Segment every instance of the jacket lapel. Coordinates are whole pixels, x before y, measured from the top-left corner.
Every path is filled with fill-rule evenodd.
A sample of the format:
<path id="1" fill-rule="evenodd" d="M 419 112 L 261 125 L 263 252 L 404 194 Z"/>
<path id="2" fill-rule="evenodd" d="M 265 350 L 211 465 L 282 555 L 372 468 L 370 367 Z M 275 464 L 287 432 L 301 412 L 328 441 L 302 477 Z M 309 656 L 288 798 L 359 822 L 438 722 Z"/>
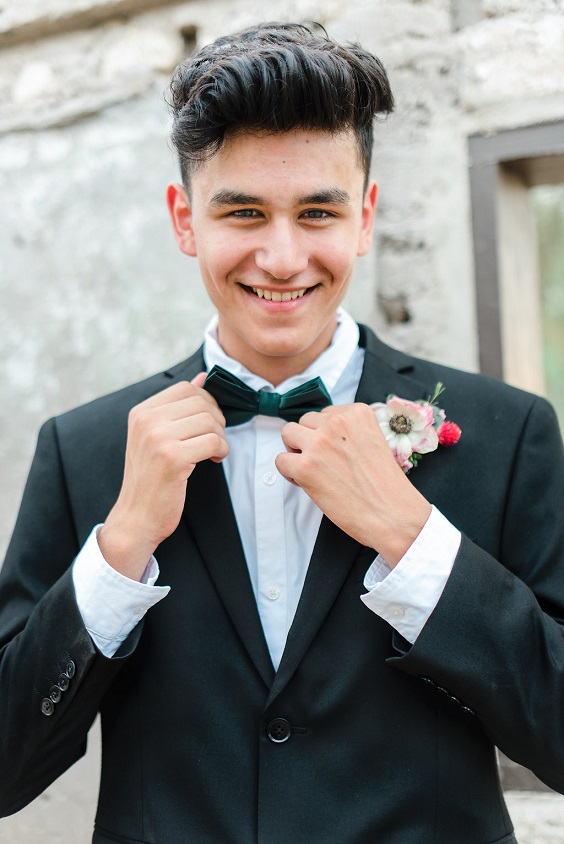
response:
<path id="1" fill-rule="evenodd" d="M 194 471 L 194 483 L 188 485 L 184 516 L 189 528 L 225 608 L 239 636 L 265 684 L 270 688 L 274 675 L 274 670 L 265 639 L 250 579 L 247 565 L 222 466 L 207 460 L 197 465 Z"/>
<path id="2" fill-rule="evenodd" d="M 222 465 L 208 460 L 197 465 L 193 474 L 193 483 L 188 483 L 183 517 L 197 546 L 224 606 L 242 642 L 265 684 L 269 689 L 275 674 L 265 639 L 231 502 Z M 190 379 L 205 368 L 201 348 L 192 358 L 169 371 L 169 377 L 176 379 Z"/>
<path id="3" fill-rule="evenodd" d="M 282 659 L 271 690 L 269 703 L 279 694 L 291 678 L 326 617 L 338 595 L 354 561 L 361 555 L 366 558 L 366 569 L 378 553 L 373 549 L 367 549 L 345 533 L 324 516 L 322 520 L 308 569 L 302 593 L 288 637 Z M 410 377 L 413 366 L 408 357 L 386 346 L 366 327 L 361 326 L 360 345 L 365 348 L 365 361 L 355 400 L 369 404 L 376 401 L 385 401 L 388 395 L 395 394 L 412 400 L 429 397 L 430 388 Z"/>

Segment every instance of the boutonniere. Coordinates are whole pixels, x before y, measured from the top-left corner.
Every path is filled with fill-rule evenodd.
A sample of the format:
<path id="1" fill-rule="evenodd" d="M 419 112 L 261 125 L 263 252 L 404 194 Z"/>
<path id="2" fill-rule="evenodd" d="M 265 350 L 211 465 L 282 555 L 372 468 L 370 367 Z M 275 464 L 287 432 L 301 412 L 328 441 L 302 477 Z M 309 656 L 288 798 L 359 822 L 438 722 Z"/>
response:
<path id="1" fill-rule="evenodd" d="M 456 423 L 446 420 L 446 412 L 435 404 L 438 398 L 445 389 L 439 381 L 431 397 L 427 400 L 410 401 L 391 394 L 385 403 L 377 402 L 370 405 L 375 413 L 383 433 L 394 455 L 396 461 L 406 474 L 418 464 L 423 455 L 436 450 L 439 445 L 450 446 L 457 443 L 462 433 L 460 428 Z"/>

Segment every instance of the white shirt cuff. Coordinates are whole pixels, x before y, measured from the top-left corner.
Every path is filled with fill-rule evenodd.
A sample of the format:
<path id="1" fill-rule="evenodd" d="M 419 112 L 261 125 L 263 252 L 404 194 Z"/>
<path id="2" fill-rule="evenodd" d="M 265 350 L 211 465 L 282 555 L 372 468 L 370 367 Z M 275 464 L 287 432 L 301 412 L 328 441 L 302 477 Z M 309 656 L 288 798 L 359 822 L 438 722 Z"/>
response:
<path id="1" fill-rule="evenodd" d="M 380 555 L 369 568 L 364 579 L 364 586 L 370 591 L 360 596 L 366 606 L 396 629 L 409 643 L 414 643 L 437 604 L 445 587 L 459 549 L 461 538 L 460 532 L 433 506 L 429 518 L 418 536 L 394 569 L 390 569 Z"/>
<path id="2" fill-rule="evenodd" d="M 72 570 L 72 574 L 78 607 L 85 625 L 97 648 L 107 657 L 112 657 L 127 637 L 149 609 L 168 594 L 170 587 L 159 587 L 154 585 L 159 574 L 159 567 L 154 557 L 149 561 L 141 582 L 132 580 L 119 573 L 106 562 L 99 548 L 97 537 L 102 525 L 96 525 L 75 560 Z"/>

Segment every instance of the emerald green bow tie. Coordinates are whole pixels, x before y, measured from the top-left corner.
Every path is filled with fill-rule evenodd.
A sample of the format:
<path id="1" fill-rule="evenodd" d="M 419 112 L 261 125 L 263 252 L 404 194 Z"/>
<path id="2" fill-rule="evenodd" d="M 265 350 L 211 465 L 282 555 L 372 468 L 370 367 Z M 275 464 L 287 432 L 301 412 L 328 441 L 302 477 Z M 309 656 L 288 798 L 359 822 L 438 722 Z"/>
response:
<path id="1" fill-rule="evenodd" d="M 239 425 L 258 415 L 280 417 L 288 421 L 297 421 L 308 411 L 318 411 L 332 403 L 331 398 L 321 378 L 317 377 L 281 395 L 275 392 L 257 391 L 249 387 L 242 381 L 220 366 L 214 366 L 208 375 L 203 386 L 217 401 L 226 419 L 227 426 Z"/>

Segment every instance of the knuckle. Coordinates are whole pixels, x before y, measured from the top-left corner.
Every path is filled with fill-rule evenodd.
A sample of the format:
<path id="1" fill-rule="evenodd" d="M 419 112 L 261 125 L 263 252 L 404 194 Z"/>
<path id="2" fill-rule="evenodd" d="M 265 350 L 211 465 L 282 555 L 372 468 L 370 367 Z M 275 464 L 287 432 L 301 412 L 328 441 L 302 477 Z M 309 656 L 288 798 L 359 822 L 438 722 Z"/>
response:
<path id="1" fill-rule="evenodd" d="M 300 425 L 296 422 L 290 421 L 285 424 L 281 430 L 281 434 L 282 438 L 291 438 L 296 432 L 300 430 Z M 302 421 L 305 417 L 301 417 Z"/>
<path id="2" fill-rule="evenodd" d="M 215 422 L 215 418 L 212 406 L 208 400 L 203 395 L 193 395 L 191 399 L 193 412 L 196 414 L 201 414 L 206 422 Z"/>
<path id="3" fill-rule="evenodd" d="M 355 418 L 364 422 L 368 422 L 375 418 L 374 413 L 368 404 L 362 403 L 356 403 L 351 407 L 351 411 Z"/>
<path id="4" fill-rule="evenodd" d="M 219 425 L 218 421 L 211 410 L 207 407 L 202 409 L 201 413 L 202 413 L 204 425 L 211 430 L 217 431 Z"/>
<path id="5" fill-rule="evenodd" d="M 154 439 L 155 447 L 154 452 L 161 463 L 165 465 L 173 465 L 176 461 L 176 444 L 172 441 L 159 439 L 155 437 Z"/>
<path id="6" fill-rule="evenodd" d="M 315 474 L 317 466 L 317 462 L 314 457 L 310 454 L 303 454 L 299 462 L 300 475 L 307 477 Z"/>
<path id="7" fill-rule="evenodd" d="M 325 429 L 321 434 L 320 438 L 321 442 L 326 443 L 327 439 L 327 435 L 331 436 L 340 432 L 348 427 L 346 415 L 344 414 L 332 414 L 334 415 L 328 416 L 326 424 L 323 429 Z"/>
<path id="8" fill-rule="evenodd" d="M 161 427 L 153 426 L 146 429 L 144 434 L 143 441 L 152 451 L 160 451 L 164 444 Z"/>
<path id="9" fill-rule="evenodd" d="M 274 461 L 275 465 L 280 471 L 284 468 L 287 467 L 290 461 L 290 454 L 286 451 L 282 451 L 276 456 Z"/>
<path id="10" fill-rule="evenodd" d="M 128 417 L 128 423 L 131 428 L 137 427 L 140 418 L 142 414 L 142 408 L 138 405 L 132 408 L 129 412 Z"/>
<path id="11" fill-rule="evenodd" d="M 174 394 L 178 393 L 181 397 L 190 396 L 196 393 L 197 388 L 188 381 L 183 380 L 185 381 L 181 381 L 169 388 L 170 392 Z"/>
<path id="12" fill-rule="evenodd" d="M 216 432 L 211 432 L 208 436 L 211 447 L 216 451 L 222 451 L 225 445 L 227 445 L 224 438 L 220 434 Z"/>

